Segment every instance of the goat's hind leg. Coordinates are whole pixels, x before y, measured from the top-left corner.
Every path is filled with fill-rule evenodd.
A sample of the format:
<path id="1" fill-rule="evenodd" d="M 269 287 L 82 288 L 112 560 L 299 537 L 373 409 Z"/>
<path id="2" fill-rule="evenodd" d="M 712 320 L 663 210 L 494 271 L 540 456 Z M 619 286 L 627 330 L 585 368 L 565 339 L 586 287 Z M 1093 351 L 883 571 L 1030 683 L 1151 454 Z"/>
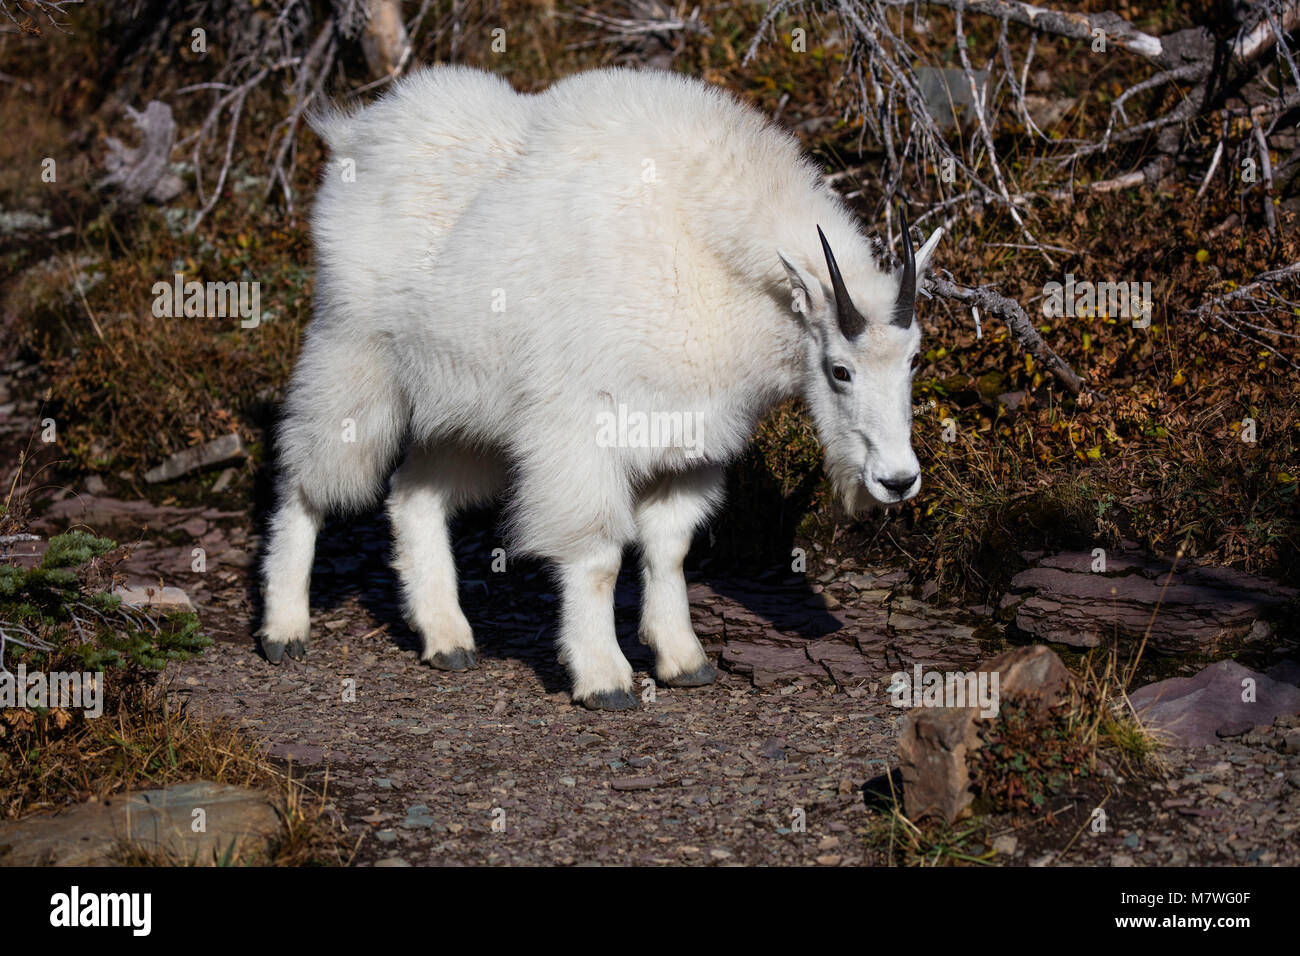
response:
<path id="1" fill-rule="evenodd" d="M 448 524 L 458 509 L 489 500 L 501 483 L 501 466 L 490 456 L 450 444 L 414 447 L 392 478 L 388 509 L 395 542 L 394 566 L 401 579 L 408 622 L 420 634 L 423 644 L 422 659 L 435 668 L 456 671 L 477 667 L 473 632 L 459 605 L 456 570 Z"/>
<path id="2" fill-rule="evenodd" d="M 278 664 L 286 653 L 295 660 L 305 657 L 310 637 L 309 586 L 317 534 L 327 511 L 350 512 L 375 501 L 406 424 L 405 403 L 388 371 L 385 356 L 366 346 L 309 333 L 286 399 L 284 417 L 278 432 L 280 470 L 278 502 L 268 528 L 264 566 L 264 609 L 260 643 L 269 662 Z"/>
<path id="3" fill-rule="evenodd" d="M 269 528 L 268 548 L 264 566 L 265 579 L 263 625 L 260 636 L 264 654 L 270 663 L 278 664 L 286 653 L 292 659 L 301 660 L 305 657 L 310 634 L 309 589 L 316 539 L 321 522 L 321 514 L 309 504 L 296 483 L 287 480 Z"/>

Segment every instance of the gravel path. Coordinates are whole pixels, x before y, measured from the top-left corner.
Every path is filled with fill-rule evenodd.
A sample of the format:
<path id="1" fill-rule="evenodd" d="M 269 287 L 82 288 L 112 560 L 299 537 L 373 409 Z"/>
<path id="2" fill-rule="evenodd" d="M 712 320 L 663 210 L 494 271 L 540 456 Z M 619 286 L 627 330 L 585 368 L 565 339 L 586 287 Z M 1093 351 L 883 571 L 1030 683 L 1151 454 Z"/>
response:
<path id="1" fill-rule="evenodd" d="M 131 583 L 180 585 L 195 603 L 215 646 L 167 675 L 198 710 L 239 720 L 314 785 L 327 789 L 329 805 L 358 840 L 361 865 L 670 863 L 851 865 L 883 862 L 876 791 L 894 760 L 900 711 L 889 705 L 889 675 L 919 662 L 928 669 L 969 669 L 1008 646 L 983 609 L 940 608 L 902 595 L 902 573 L 811 555 L 808 575 L 722 573 L 705 559 L 693 565 L 691 592 L 696 629 L 724 673 L 711 688 L 657 689 L 649 678 L 650 655 L 635 639 L 638 585 L 626 569 L 617 590 L 619 637 L 646 695 L 639 711 L 595 714 L 572 705 L 553 651 L 554 599 L 544 567 L 524 562 L 493 572 L 494 533 L 488 520 L 471 521 L 457 537 L 463 608 L 476 630 L 481 668 L 465 674 L 440 673 L 418 663 L 417 639 L 402 622 L 395 579 L 387 566 L 389 528 L 377 514 L 325 529 L 313 580 L 313 650 L 306 662 L 268 666 L 252 638 L 257 538 L 236 486 L 217 508 L 116 500 L 94 485 L 56 492 L 41 502 L 33 529 L 47 536 L 78 525 L 140 544 L 123 567 Z M 1100 779 L 1090 792 L 1062 796 L 1047 817 L 988 820 L 985 835 L 1004 862 L 1035 865 L 1300 864 L 1300 717 L 1201 750 L 1167 750 L 1171 773 L 1166 781 Z M 0 436 L 15 458 L 37 410 L 0 407 Z M 1096 833 L 1087 825 L 1098 804 L 1107 811 L 1108 828 Z M 191 571 L 195 546 L 205 549 L 206 571 Z"/>
<path id="2" fill-rule="evenodd" d="M 902 640 L 889 639 L 887 598 L 898 573 L 845 572 L 824 586 L 773 574 L 767 582 L 717 580 L 691 586 L 697 631 L 727 669 L 715 686 L 686 690 L 655 687 L 648 674 L 651 657 L 635 638 L 637 588 L 628 570 L 617 591 L 620 638 L 642 688 L 642 707 L 634 713 L 596 714 L 572 705 L 552 647 L 554 604 L 544 569 L 533 564 L 491 573 L 492 533 L 483 529 L 462 537 L 459 555 L 465 611 L 476 628 L 481 668 L 451 675 L 419 664 L 415 637 L 401 622 L 382 520 L 373 518 L 326 531 L 314 581 L 313 651 L 305 662 L 269 667 L 248 637 L 252 610 L 244 568 L 191 582 L 217 646 L 176 670 L 176 684 L 199 707 L 233 717 L 271 741 L 273 752 L 329 786 L 333 805 L 362 839 L 360 862 L 397 858 L 408 863 L 650 863 L 654 862 L 851 864 L 866 862 L 864 781 L 882 774 L 894 750 L 898 714 L 882 691 L 892 671 L 920 659 L 936 666 L 970 665 L 982 655 L 971 628 L 937 617 L 927 629 L 901 609 L 894 612 Z M 237 530 L 226 534 L 240 562 L 253 542 Z M 909 613 L 928 613 L 913 601 L 895 599 Z"/>

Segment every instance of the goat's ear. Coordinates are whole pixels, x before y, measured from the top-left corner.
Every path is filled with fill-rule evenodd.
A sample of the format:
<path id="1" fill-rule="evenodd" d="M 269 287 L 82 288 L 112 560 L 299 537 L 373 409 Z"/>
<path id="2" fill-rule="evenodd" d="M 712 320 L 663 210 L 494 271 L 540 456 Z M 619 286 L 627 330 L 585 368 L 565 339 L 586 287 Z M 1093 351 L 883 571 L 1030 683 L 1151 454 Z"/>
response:
<path id="1" fill-rule="evenodd" d="M 916 268 L 916 274 L 918 282 L 924 275 L 930 259 L 935 251 L 944 231 L 943 227 L 939 227 L 930 236 L 915 256 Z"/>
<path id="2" fill-rule="evenodd" d="M 791 310 L 799 315 L 800 320 L 805 323 L 815 323 L 825 304 L 825 294 L 820 281 L 814 276 L 795 262 L 791 255 L 783 249 L 778 248 L 777 253 L 789 279 L 791 295 L 790 304 Z"/>

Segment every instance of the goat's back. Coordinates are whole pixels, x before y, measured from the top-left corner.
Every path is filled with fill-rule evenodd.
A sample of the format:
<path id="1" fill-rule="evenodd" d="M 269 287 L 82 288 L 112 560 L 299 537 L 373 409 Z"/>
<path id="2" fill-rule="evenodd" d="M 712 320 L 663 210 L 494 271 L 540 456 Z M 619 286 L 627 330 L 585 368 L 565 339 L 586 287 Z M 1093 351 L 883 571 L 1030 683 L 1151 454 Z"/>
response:
<path id="1" fill-rule="evenodd" d="M 381 101 L 352 116 L 326 115 L 317 124 L 333 152 L 313 221 L 319 262 L 318 316 L 308 337 L 347 325 L 346 340 L 382 337 L 409 403 L 417 436 L 454 431 L 488 441 L 520 442 L 522 414 L 544 419 L 548 431 L 566 421 L 590 426 L 594 403 L 628 400 L 680 408 L 703 408 L 725 436 L 724 451 L 739 447 L 766 397 L 773 353 L 789 353 L 789 297 L 774 249 L 808 243 L 819 221 L 832 231 L 854 227 L 788 135 L 720 89 L 672 73 L 601 70 L 568 77 L 536 96 L 519 94 L 493 74 L 440 66 L 405 77 Z M 355 160 L 355 183 L 339 175 L 345 159 Z"/>

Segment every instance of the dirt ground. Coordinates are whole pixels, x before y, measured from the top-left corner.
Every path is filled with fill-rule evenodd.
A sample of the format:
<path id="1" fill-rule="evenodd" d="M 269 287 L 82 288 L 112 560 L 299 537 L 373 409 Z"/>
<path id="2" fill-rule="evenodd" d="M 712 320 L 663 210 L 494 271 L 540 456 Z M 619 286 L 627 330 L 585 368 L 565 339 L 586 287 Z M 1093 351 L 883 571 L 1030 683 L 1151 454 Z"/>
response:
<path id="1" fill-rule="evenodd" d="M 67 488 L 49 480 L 34 483 L 32 529 L 46 537 L 80 526 L 135 544 L 122 569 L 129 582 L 184 587 L 214 645 L 165 675 L 175 692 L 201 713 L 229 716 L 266 742 L 271 754 L 314 788 L 355 841 L 359 865 L 502 864 L 877 864 L 905 859 L 889 841 L 892 780 L 900 716 L 886 691 L 892 673 L 913 667 L 966 670 L 1009 646 L 987 610 L 908 598 L 901 570 L 863 567 L 851 556 L 809 555 L 806 576 L 784 567 L 743 571 L 711 559 L 708 537 L 702 534 L 688 563 L 693 622 L 722 675 L 713 686 L 689 690 L 654 686 L 649 651 L 636 640 L 638 584 L 631 559 L 616 590 L 618 631 L 643 696 L 636 712 L 594 713 L 572 704 L 554 652 L 555 600 L 545 566 L 519 561 L 494 572 L 495 527 L 492 513 L 468 516 L 456 531 L 462 606 L 476 630 L 480 668 L 464 673 L 439 672 L 419 663 L 417 638 L 402 620 L 386 520 L 378 512 L 326 527 L 318 546 L 312 593 L 314 647 L 305 662 L 267 663 L 256 644 L 258 527 L 253 476 L 240 470 L 222 495 L 184 490 L 179 499 L 209 502 L 185 507 L 168 497 L 152 502 L 94 481 Z M 1197 750 L 1166 749 L 1166 777 L 1125 781 L 1122 769 L 1106 768 L 1078 791 L 1060 795 L 1040 814 L 982 818 L 959 846 L 963 856 L 1016 865 L 1300 864 L 1300 719 Z M 35 403 L 0 411 L 6 455 L 33 433 Z M 194 572 L 195 548 L 203 548 L 205 570 Z M 1098 807 L 1108 825 L 1093 831 Z"/>
<path id="2" fill-rule="evenodd" d="M 838 571 L 819 593 L 779 572 L 757 583 L 698 571 L 691 589 L 697 631 L 725 668 L 717 685 L 688 691 L 653 686 L 648 651 L 635 640 L 637 584 L 626 569 L 617 592 L 620 638 L 643 689 L 642 707 L 633 713 L 592 713 L 572 704 L 552 647 L 554 601 L 543 567 L 524 565 L 493 574 L 491 525 L 461 535 L 462 601 L 477 630 L 481 668 L 451 675 L 420 664 L 415 637 L 401 621 L 383 518 L 372 516 L 326 532 L 319 552 L 313 594 L 315 646 L 306 662 L 269 666 L 249 636 L 253 605 L 246 567 L 206 595 L 201 616 L 217 643 L 206 654 L 175 669 L 176 686 L 197 706 L 239 719 L 328 795 L 332 806 L 358 840 L 361 864 L 755 864 L 856 865 L 886 862 L 890 849 L 881 836 L 901 714 L 885 691 L 891 673 L 917 663 L 940 668 L 971 667 L 999 646 L 976 638 L 969 612 L 923 605 L 883 586 L 902 577 L 882 570 Z M 1081 791 L 1060 796 L 1039 816 L 989 818 L 964 853 L 999 847 L 996 862 L 1039 865 L 1293 864 L 1300 862 L 1300 757 L 1278 751 L 1277 739 L 1255 735 L 1196 751 L 1170 749 L 1168 779 L 1128 781 L 1112 770 Z M 1092 831 L 1097 806 L 1106 813 L 1106 830 Z"/>

